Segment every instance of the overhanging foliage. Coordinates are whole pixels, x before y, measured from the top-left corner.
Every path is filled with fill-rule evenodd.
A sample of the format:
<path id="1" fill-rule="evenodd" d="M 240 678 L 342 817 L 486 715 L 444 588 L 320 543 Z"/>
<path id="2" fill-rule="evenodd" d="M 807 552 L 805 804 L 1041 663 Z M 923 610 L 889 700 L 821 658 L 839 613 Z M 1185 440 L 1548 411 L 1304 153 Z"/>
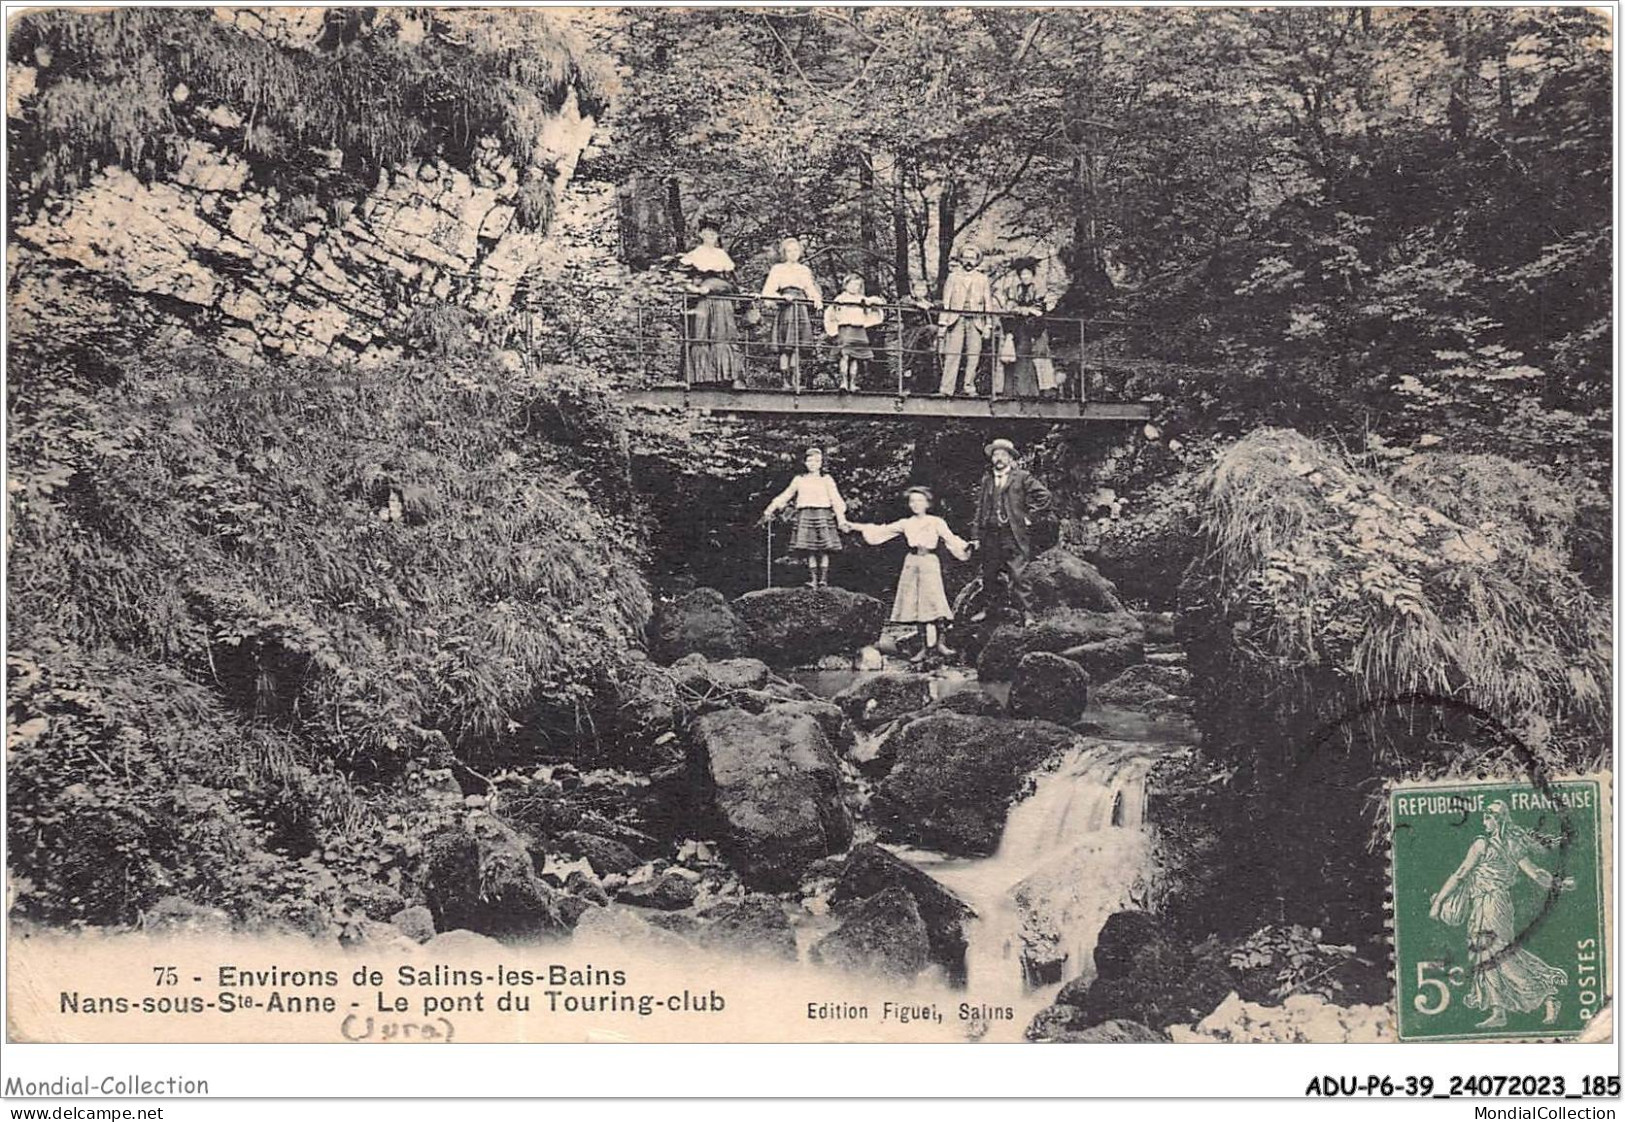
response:
<path id="1" fill-rule="evenodd" d="M 10 59 L 32 68 L 35 88 L 8 135 L 12 208 L 33 208 L 49 193 L 73 187 L 106 164 L 120 165 L 150 179 L 176 170 L 188 138 L 201 137 L 244 156 L 260 182 L 293 197 L 324 202 L 369 191 L 382 170 L 411 158 L 439 157 L 466 168 L 481 136 L 496 136 L 521 169 L 529 169 L 541 125 L 574 91 L 588 114 L 602 109 L 601 74 L 545 12 L 445 12 L 426 8 L 411 22 L 398 10 L 328 9 L 327 31 L 310 45 L 289 45 L 241 29 L 206 8 L 131 8 L 95 11 L 51 10 L 20 15 L 10 28 Z"/>

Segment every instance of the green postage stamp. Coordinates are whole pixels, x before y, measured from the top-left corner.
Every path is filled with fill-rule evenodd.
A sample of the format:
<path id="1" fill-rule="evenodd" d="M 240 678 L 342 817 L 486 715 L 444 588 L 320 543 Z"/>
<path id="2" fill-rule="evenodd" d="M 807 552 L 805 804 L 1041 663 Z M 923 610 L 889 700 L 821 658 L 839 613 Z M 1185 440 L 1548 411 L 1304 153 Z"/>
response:
<path id="1" fill-rule="evenodd" d="M 1482 781 L 1398 786 L 1390 791 L 1391 872 L 1399 1040 L 1546 1039 L 1576 1037 L 1609 998 L 1606 901 L 1609 785 L 1605 776 L 1551 781 Z"/>

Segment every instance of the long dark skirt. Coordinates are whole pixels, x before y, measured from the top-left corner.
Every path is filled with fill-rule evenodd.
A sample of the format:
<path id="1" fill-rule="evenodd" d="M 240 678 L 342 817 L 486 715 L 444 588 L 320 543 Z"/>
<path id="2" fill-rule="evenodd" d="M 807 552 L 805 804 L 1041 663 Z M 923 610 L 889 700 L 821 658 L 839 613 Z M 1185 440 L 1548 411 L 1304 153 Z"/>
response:
<path id="1" fill-rule="evenodd" d="M 1040 377 L 1039 362 L 1049 363 L 1051 356 L 1048 334 L 1041 321 L 1023 317 L 1014 319 L 1007 328 L 1013 340 L 1016 356 L 1007 373 L 1006 392 L 1011 397 L 1037 397 L 1041 389 L 1053 389 L 1053 384 L 1043 385 L 1053 378 Z"/>
<path id="2" fill-rule="evenodd" d="M 694 383 L 729 382 L 744 378 L 745 362 L 739 343 L 739 332 L 732 300 L 716 296 L 701 296 L 690 309 L 690 339 L 688 347 L 688 363 L 689 381 Z"/>

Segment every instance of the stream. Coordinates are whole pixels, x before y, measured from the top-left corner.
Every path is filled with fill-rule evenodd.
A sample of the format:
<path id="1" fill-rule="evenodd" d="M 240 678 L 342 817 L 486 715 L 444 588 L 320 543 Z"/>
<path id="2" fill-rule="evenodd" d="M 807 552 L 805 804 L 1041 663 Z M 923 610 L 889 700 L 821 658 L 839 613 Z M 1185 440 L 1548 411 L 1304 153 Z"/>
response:
<path id="1" fill-rule="evenodd" d="M 1019 1041 L 1035 1014 L 1051 1003 L 1064 981 L 1093 973 L 1093 949 L 1102 925 L 1113 912 L 1144 904 L 1155 879 L 1152 838 L 1145 823 L 1149 773 L 1160 757 L 1194 743 L 1194 733 L 1187 724 L 1126 709 L 1092 708 L 1083 715 L 1086 731 L 1052 768 L 1037 776 L 1030 794 L 1012 806 L 996 853 L 986 858 L 955 857 L 928 850 L 898 846 L 886 847 L 958 894 L 978 915 L 967 926 L 966 984 L 950 1000 L 1013 1008 L 1015 1017 L 974 1026 L 971 1035 L 990 1041 Z M 799 679 L 810 689 L 827 695 L 853 682 L 860 672 L 822 673 L 825 680 Z M 933 683 L 934 695 L 981 688 L 971 672 L 956 672 Z M 997 697 L 1003 692 L 993 686 L 985 691 Z"/>

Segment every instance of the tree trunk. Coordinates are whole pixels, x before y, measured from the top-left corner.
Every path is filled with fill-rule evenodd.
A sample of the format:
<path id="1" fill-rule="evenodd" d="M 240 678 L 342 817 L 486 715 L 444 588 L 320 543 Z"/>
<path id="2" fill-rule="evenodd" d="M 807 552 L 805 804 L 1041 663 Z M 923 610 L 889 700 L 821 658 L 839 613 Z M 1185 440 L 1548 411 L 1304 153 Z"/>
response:
<path id="1" fill-rule="evenodd" d="M 681 253 L 687 249 L 687 236 L 679 182 L 673 175 L 665 180 L 665 189 L 667 218 L 670 225 L 675 246 L 674 252 Z"/>
<path id="2" fill-rule="evenodd" d="M 1110 290 L 1110 282 L 1105 269 L 1098 209 L 1095 175 L 1089 154 L 1081 149 L 1074 159 L 1073 184 L 1074 225 L 1071 259 L 1068 263 L 1071 274 L 1071 288 L 1065 301 L 1069 311 L 1080 312 L 1097 296 Z"/>
<path id="3" fill-rule="evenodd" d="M 859 271 L 864 279 L 866 293 L 874 293 L 876 289 L 876 274 L 875 263 L 879 256 L 874 217 L 874 199 L 875 189 L 873 167 L 867 154 L 859 152 L 857 157 L 860 241 L 862 249 L 862 259 Z"/>
<path id="4" fill-rule="evenodd" d="M 1470 46 L 1467 25 L 1469 13 L 1457 10 L 1448 10 L 1444 13 L 1446 22 L 1444 40 L 1447 57 L 1456 62 L 1456 72 L 1451 81 L 1450 96 L 1446 113 L 1449 131 L 1452 139 L 1458 146 L 1464 145 L 1468 139 L 1471 127 L 1471 111 L 1468 99 L 1468 83 L 1474 67 L 1473 53 Z"/>
<path id="5" fill-rule="evenodd" d="M 938 243 L 936 274 L 933 280 L 933 289 L 940 294 L 946 282 L 953 258 L 958 189 L 957 181 L 949 180 L 944 185 L 938 199 L 937 208 Z"/>
<path id="6" fill-rule="evenodd" d="M 893 265 L 895 290 L 900 301 L 910 290 L 909 245 L 909 233 L 902 161 L 900 157 L 894 162 L 893 205 L 893 238 L 894 244 Z"/>

